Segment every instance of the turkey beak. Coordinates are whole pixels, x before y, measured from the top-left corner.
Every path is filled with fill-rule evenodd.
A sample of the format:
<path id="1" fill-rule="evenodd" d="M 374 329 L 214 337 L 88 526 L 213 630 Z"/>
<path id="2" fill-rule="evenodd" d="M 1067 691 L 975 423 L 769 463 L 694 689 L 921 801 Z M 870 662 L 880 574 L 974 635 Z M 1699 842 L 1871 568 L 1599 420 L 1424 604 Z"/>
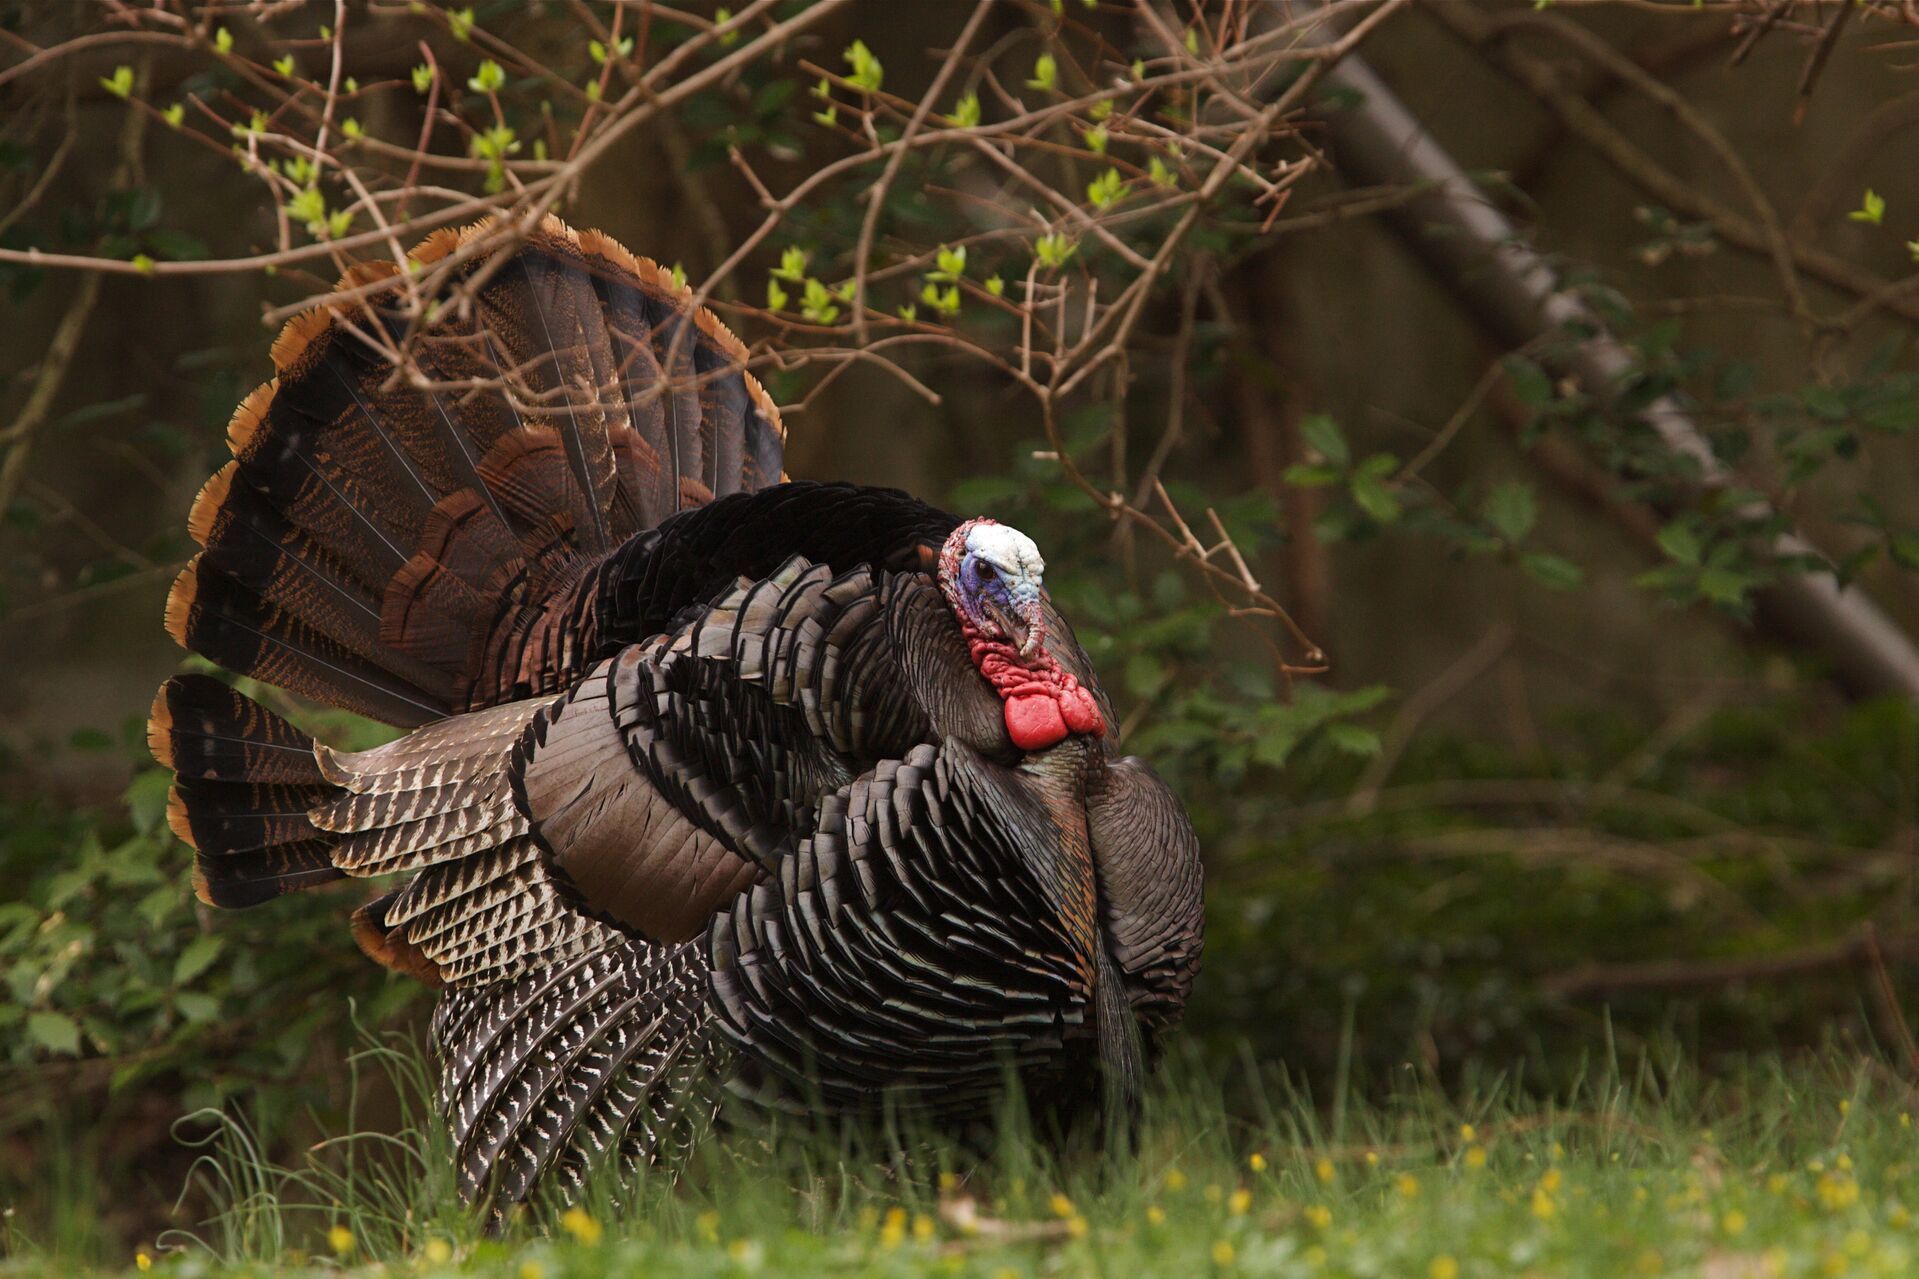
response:
<path id="1" fill-rule="evenodd" d="M 1017 633 L 1014 637 L 1022 659 L 1029 659 L 1043 646 L 1046 636 L 1046 627 L 1042 604 L 1042 597 L 1036 594 L 1017 603 L 1018 619 Z"/>

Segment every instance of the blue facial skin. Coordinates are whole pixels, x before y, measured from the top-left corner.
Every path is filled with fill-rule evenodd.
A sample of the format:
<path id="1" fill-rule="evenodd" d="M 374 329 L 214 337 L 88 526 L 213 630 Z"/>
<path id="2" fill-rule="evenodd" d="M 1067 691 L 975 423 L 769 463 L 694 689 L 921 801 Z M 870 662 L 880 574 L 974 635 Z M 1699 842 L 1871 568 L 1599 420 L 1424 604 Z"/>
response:
<path id="1" fill-rule="evenodd" d="M 1035 631 L 1041 592 L 1037 583 L 1025 579 L 1010 587 L 995 567 L 977 554 L 968 554 L 962 562 L 959 578 L 961 596 L 969 618 L 983 632 L 1003 636 L 1026 653 L 1028 637 Z"/>

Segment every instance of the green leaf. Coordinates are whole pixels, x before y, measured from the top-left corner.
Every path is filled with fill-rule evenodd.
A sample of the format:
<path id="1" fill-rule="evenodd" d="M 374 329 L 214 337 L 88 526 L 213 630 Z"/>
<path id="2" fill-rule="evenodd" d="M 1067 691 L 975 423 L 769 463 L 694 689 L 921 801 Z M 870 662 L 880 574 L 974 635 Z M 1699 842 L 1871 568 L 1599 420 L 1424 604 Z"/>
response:
<path id="1" fill-rule="evenodd" d="M 1576 564 L 1562 557 L 1547 553 L 1527 553 L 1519 558 L 1522 569 L 1542 584 L 1552 589 L 1565 590 L 1576 588 L 1583 580 L 1583 570 Z"/>
<path id="2" fill-rule="evenodd" d="M 1902 567 L 1911 570 L 1919 570 L 1919 534 L 1908 532 L 1901 532 L 1893 535 L 1889 540 L 1888 547 L 1892 559 Z"/>
<path id="3" fill-rule="evenodd" d="M 883 83 L 883 69 L 879 60 L 861 40 L 856 39 L 843 51 L 842 58 L 852 68 L 846 78 L 851 84 L 865 92 L 879 92 Z"/>
<path id="4" fill-rule="evenodd" d="M 1329 416 L 1322 414 L 1313 414 L 1303 418 L 1300 427 L 1302 438 L 1309 448 L 1321 458 L 1336 467 L 1343 469 L 1349 465 L 1351 460 L 1350 450 L 1337 423 Z"/>
<path id="5" fill-rule="evenodd" d="M 966 246 L 950 249 L 942 244 L 936 254 L 936 270 L 929 273 L 928 278 L 945 282 L 952 282 L 964 275 L 967 258 Z"/>
<path id="6" fill-rule="evenodd" d="M 1296 487 L 1325 487 L 1338 483 L 1344 473 L 1339 468 L 1321 465 L 1296 464 L 1287 468 L 1283 475 L 1285 482 Z"/>
<path id="7" fill-rule="evenodd" d="M 173 998 L 174 1006 L 188 1023 L 200 1024 L 210 1022 L 218 1018 L 221 1008 L 219 999 L 212 995 L 199 992 L 181 992 Z"/>
<path id="8" fill-rule="evenodd" d="M 1529 360 L 1518 357 L 1509 357 L 1504 362 L 1503 366 L 1515 394 L 1522 404 L 1534 410 L 1542 409 L 1551 403 L 1554 397 L 1552 381 L 1538 365 Z"/>
<path id="9" fill-rule="evenodd" d="M 1124 182 L 1116 168 L 1109 168 L 1087 185 L 1087 193 L 1088 199 L 1096 209 L 1104 210 L 1119 199 L 1124 190 Z"/>
<path id="10" fill-rule="evenodd" d="M 203 935 L 197 937 L 180 952 L 174 964 L 172 982 L 176 986 L 185 986 L 206 971 L 218 957 L 224 945 L 224 939 L 216 935 Z"/>
<path id="11" fill-rule="evenodd" d="M 134 84 L 134 73 L 129 65 L 119 65 L 110 77 L 102 77 L 98 82 L 110 94 L 121 99 L 128 99 Z"/>
<path id="12" fill-rule="evenodd" d="M 1750 575 L 1723 568 L 1708 568 L 1700 574 L 1698 585 L 1700 594 L 1715 603 L 1729 605 L 1740 603 L 1753 583 Z"/>
<path id="13" fill-rule="evenodd" d="M 1336 723 L 1328 727 L 1325 734 L 1328 744 L 1342 753 L 1364 758 L 1378 755 L 1383 747 L 1379 734 L 1373 730 L 1352 723 Z"/>
<path id="14" fill-rule="evenodd" d="M 1683 564 L 1696 565 L 1700 562 L 1702 547 L 1698 537 L 1689 526 L 1676 522 L 1663 527 L 1657 536 L 1658 545 L 1669 557 Z"/>
<path id="15" fill-rule="evenodd" d="M 1401 513 L 1400 503 L 1382 476 L 1375 471 L 1361 470 L 1353 473 L 1349 489 L 1357 505 L 1379 524 L 1393 523 Z"/>
<path id="16" fill-rule="evenodd" d="M 1054 56 L 1049 53 L 1043 53 L 1036 59 L 1033 75 L 1026 83 L 1030 87 L 1047 91 L 1056 90 L 1058 83 L 1058 64 Z"/>
<path id="17" fill-rule="evenodd" d="M 77 1057 L 80 1051 L 80 1027 L 73 1018 L 63 1013 L 52 1011 L 35 1011 L 28 1014 L 26 1022 L 27 1037 L 31 1043 L 48 1052 Z"/>
<path id="18" fill-rule="evenodd" d="M 1109 136 L 1107 128 L 1103 125 L 1097 125 L 1082 131 L 1082 138 L 1087 148 L 1096 154 L 1105 154 L 1108 148 Z"/>
<path id="19" fill-rule="evenodd" d="M 505 85 L 506 77 L 504 70 L 498 62 L 492 59 L 487 59 L 482 61 L 474 76 L 470 77 L 467 83 L 469 88 L 480 93 L 495 93 Z"/>
<path id="20" fill-rule="evenodd" d="M 296 61 L 293 55 L 289 53 L 275 60 L 273 64 L 274 69 L 282 78 L 292 79 L 296 68 Z"/>
<path id="21" fill-rule="evenodd" d="M 796 283 L 800 283 L 805 279 L 809 255 L 807 251 L 797 246 L 791 246 L 782 251 L 780 266 L 770 271 L 774 277 Z"/>
<path id="22" fill-rule="evenodd" d="M 1533 528 L 1536 518 L 1536 502 L 1532 488 L 1522 482 L 1512 481 L 1497 485 L 1487 496 L 1482 513 L 1488 524 L 1508 542 L 1515 544 L 1523 541 Z"/>
<path id="23" fill-rule="evenodd" d="M 471 6 L 457 11 L 449 11 L 446 15 L 450 32 L 455 39 L 463 42 L 470 39 L 474 23 L 474 13 Z"/>
<path id="24" fill-rule="evenodd" d="M 434 82 L 435 73 L 432 65 L 423 63 L 414 66 L 410 71 L 412 85 L 417 94 L 424 96 L 428 93 Z"/>
<path id="25" fill-rule="evenodd" d="M 135 828 L 143 832 L 150 833 L 158 831 L 167 809 L 172 779 L 169 773 L 160 769 L 150 768 L 142 771 L 134 777 L 124 796 Z"/>
<path id="26" fill-rule="evenodd" d="M 1051 269 L 1057 269 L 1062 266 L 1074 255 L 1077 245 L 1071 238 L 1056 232 L 1050 232 L 1035 240 L 1035 254 L 1041 265 Z"/>
<path id="27" fill-rule="evenodd" d="M 1882 225 L 1887 206 L 1884 198 L 1871 188 L 1867 188 L 1864 193 L 1861 207 L 1848 213 L 1847 219 L 1877 226 Z"/>
<path id="28" fill-rule="evenodd" d="M 978 92 L 969 92 L 958 101 L 953 112 L 948 118 L 948 122 L 955 127 L 970 128 L 977 126 L 982 119 L 982 110 Z"/>
<path id="29" fill-rule="evenodd" d="M 229 29 L 223 26 L 216 29 L 214 41 L 217 52 L 224 56 L 231 53 L 234 46 L 234 39 Z"/>

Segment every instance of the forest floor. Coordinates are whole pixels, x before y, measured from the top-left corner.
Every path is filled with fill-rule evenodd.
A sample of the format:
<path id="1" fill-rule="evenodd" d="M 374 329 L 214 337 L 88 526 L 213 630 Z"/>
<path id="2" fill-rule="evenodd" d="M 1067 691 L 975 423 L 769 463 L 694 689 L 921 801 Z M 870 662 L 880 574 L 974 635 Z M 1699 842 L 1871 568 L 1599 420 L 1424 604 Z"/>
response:
<path id="1" fill-rule="evenodd" d="M 383 1162 L 351 1147 L 393 1150 L 390 1138 L 353 1139 L 305 1171 L 274 1170 L 250 1159 L 240 1128 L 204 1168 L 226 1208 L 214 1219 L 117 1260 L 93 1257 L 71 1221 L 57 1244 L 10 1217 L 0 1274 L 141 1273 L 188 1277 L 268 1274 L 495 1275 L 526 1279 L 613 1275 L 946 1275 L 1020 1279 L 1030 1276 L 1266 1275 L 1403 1277 L 1696 1275 L 1711 1278 L 1914 1274 L 1919 1250 L 1910 1204 L 1919 1200 L 1919 1147 L 1903 1085 L 1881 1065 L 1826 1057 L 1816 1062 L 1750 1064 L 1714 1081 L 1651 1066 L 1589 1084 L 1557 1102 L 1521 1097 L 1503 1082 L 1447 1089 L 1414 1081 L 1383 1102 L 1333 1106 L 1251 1096 L 1242 1112 L 1262 1119 L 1230 1120 L 1214 1088 L 1168 1089 L 1155 1098 L 1128 1153 L 1058 1153 L 1009 1127 L 986 1156 L 922 1155 L 905 1171 L 885 1172 L 871 1151 L 810 1141 L 730 1140 L 672 1185 L 657 1177 L 621 1212 L 602 1202 L 520 1220 L 492 1238 L 448 1191 L 439 1149 Z"/>

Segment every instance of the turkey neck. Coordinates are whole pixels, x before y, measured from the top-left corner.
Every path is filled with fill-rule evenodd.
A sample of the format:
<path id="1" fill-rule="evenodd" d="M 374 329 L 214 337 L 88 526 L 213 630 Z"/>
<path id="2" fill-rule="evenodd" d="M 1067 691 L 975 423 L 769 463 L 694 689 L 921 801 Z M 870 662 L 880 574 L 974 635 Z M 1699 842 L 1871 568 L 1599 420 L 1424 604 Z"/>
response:
<path id="1" fill-rule="evenodd" d="M 1087 779 L 1105 763 L 1103 747 L 1096 738 L 1069 736 L 1057 746 L 1027 756 L 1015 769 L 1060 830 L 1058 840 L 1051 845 L 1056 865 L 1041 871 L 1042 882 L 1056 884 L 1061 891 L 1055 904 L 1079 952 L 1089 993 L 1088 1014 L 1096 1034 L 1109 1115 L 1117 1116 L 1137 1103 L 1144 1075 L 1144 1057 L 1138 1024 L 1106 943 L 1100 923 L 1097 881 L 1086 815 Z"/>

